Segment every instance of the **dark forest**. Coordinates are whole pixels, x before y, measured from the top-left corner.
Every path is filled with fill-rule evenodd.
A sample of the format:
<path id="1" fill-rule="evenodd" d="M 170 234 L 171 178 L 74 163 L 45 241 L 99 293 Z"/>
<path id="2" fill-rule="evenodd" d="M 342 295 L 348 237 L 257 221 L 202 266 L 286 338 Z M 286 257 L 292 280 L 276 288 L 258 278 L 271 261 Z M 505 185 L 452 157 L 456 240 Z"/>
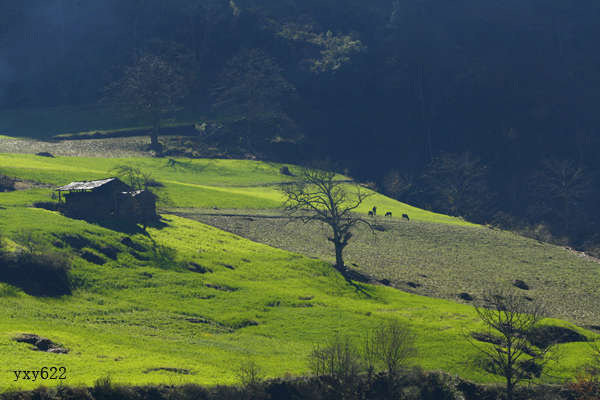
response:
<path id="1" fill-rule="evenodd" d="M 106 88 L 122 85 L 124 73 L 145 53 L 167 61 L 185 89 L 176 101 L 201 117 L 231 121 L 222 134 L 237 137 L 248 152 L 274 154 L 273 160 L 299 163 L 327 159 L 359 181 L 375 184 L 379 191 L 409 204 L 521 232 L 559 244 L 572 245 L 593 252 L 600 248 L 600 207 L 598 185 L 600 138 L 600 3 L 596 1 L 536 0 L 260 0 L 96 0 L 1 0 L 0 5 L 0 107 L 4 109 L 43 107 L 99 102 L 106 96 Z M 262 65 L 266 108 L 250 108 L 235 92 L 242 85 L 236 78 L 251 65 Z"/>

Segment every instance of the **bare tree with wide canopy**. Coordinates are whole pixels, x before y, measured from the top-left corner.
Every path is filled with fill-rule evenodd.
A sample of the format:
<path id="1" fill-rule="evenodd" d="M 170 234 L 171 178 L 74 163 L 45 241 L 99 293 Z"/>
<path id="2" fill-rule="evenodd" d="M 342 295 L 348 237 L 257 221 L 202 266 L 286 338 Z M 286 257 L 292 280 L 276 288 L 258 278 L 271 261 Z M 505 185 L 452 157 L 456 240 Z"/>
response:
<path id="1" fill-rule="evenodd" d="M 136 54 L 133 64 L 122 68 L 122 77 L 105 88 L 107 92 L 105 99 L 113 101 L 126 106 L 129 113 L 141 112 L 152 116 L 153 127 L 150 133 L 151 143 L 150 148 L 155 151 L 162 150 L 158 138 L 161 121 L 166 113 L 179 110 L 181 101 L 188 96 L 188 90 L 182 67 L 171 61 L 165 56 L 160 56 L 144 50 L 140 50 Z"/>
<path id="2" fill-rule="evenodd" d="M 556 346 L 556 342 L 550 341 L 543 345 L 539 343 L 532 343 L 541 322 L 546 316 L 545 309 L 541 303 L 528 300 L 513 292 L 499 290 L 485 293 L 483 297 L 483 305 L 476 306 L 476 312 L 485 327 L 484 334 L 472 332 L 467 338 L 484 356 L 496 373 L 503 376 L 506 382 L 506 400 L 513 400 L 515 386 L 520 382 L 530 380 L 534 377 L 536 369 L 541 371 L 543 366 L 552 359 L 551 355 Z"/>
<path id="3" fill-rule="evenodd" d="M 285 213 L 305 223 L 316 221 L 329 226 L 331 230 L 331 236 L 327 237 L 328 241 L 332 242 L 335 248 L 336 262 L 335 267 L 344 273 L 343 251 L 353 235 L 353 230 L 362 223 L 371 227 L 371 223 L 354 211 L 371 195 L 354 182 L 346 180 L 340 180 L 336 173 L 315 168 L 303 168 L 298 172 L 295 180 L 283 185 L 281 189 L 285 197 Z"/>

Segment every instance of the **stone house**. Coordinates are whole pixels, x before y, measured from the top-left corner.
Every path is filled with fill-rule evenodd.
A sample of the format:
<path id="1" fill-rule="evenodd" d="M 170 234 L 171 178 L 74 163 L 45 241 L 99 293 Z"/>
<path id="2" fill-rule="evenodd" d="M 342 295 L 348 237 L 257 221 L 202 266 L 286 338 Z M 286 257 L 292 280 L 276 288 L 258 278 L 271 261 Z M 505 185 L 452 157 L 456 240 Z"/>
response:
<path id="1" fill-rule="evenodd" d="M 156 213 L 156 195 L 147 190 L 136 190 L 115 177 L 100 180 L 76 182 L 54 189 L 58 192 L 59 208 L 65 215 L 73 218 L 98 221 L 111 219 L 137 223 L 160 218 Z"/>

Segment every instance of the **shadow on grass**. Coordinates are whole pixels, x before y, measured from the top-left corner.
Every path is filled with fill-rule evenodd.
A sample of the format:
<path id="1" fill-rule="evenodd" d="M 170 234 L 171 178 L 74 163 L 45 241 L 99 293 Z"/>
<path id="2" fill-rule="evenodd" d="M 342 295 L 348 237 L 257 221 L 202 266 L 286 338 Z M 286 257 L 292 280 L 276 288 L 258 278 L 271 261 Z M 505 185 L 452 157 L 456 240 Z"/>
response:
<path id="1" fill-rule="evenodd" d="M 371 298 L 373 297 L 366 289 L 364 283 L 372 283 L 370 278 L 360 273 L 345 266 L 341 269 L 339 269 L 335 266 L 332 267 L 342 275 L 348 284 L 352 286 L 357 294 L 361 294 L 367 298 Z"/>
<path id="2" fill-rule="evenodd" d="M 197 163 L 194 163 L 190 160 L 181 161 L 183 160 L 177 160 L 173 158 L 165 157 L 167 161 L 163 169 L 169 169 L 173 171 L 186 172 L 198 172 L 196 173 L 202 172 L 206 169 L 207 165 L 201 165 Z"/>
<path id="3" fill-rule="evenodd" d="M 354 282 L 347 280 L 351 286 L 353 286 L 355 290 L 355 293 L 359 295 L 363 295 L 364 297 L 369 299 L 374 298 L 364 286 L 363 284 Z"/>
<path id="4" fill-rule="evenodd" d="M 120 221 L 112 220 L 104 220 L 100 221 L 86 221 L 95 224 L 107 229 L 125 234 L 129 236 L 141 234 L 148 237 L 148 232 L 144 231 L 143 227 L 138 224 Z M 167 223 L 161 220 L 152 220 L 147 222 L 147 227 L 151 227 L 159 230 L 163 229 L 169 226 Z"/>
<path id="5" fill-rule="evenodd" d="M 19 264 L 0 260 L 0 281 L 21 289 L 28 295 L 39 297 L 57 297 L 71 294 L 71 288 L 70 275 L 67 268 L 57 268 L 42 262 L 33 262 L 26 264 Z M 14 290 L 4 287 L 0 292 L 0 297 L 14 295 Z"/>
<path id="6" fill-rule="evenodd" d="M 130 236 L 138 234 L 146 235 L 147 234 L 142 227 L 136 224 L 119 221 L 111 220 L 104 220 L 100 221 L 86 221 L 90 223 L 96 224 L 102 227 L 113 231 L 122 233 Z"/>

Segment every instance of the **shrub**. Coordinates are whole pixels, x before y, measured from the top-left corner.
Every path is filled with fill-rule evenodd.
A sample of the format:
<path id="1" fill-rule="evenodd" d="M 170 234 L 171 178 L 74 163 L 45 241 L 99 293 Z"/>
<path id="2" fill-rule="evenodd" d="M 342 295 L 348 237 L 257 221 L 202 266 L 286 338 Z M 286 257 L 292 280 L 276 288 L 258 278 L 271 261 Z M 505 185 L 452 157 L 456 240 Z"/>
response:
<path id="1" fill-rule="evenodd" d="M 333 334 L 324 344 L 313 349 L 309 356 L 308 366 L 321 382 L 325 384 L 324 390 L 333 398 L 345 398 L 354 394 L 359 384 L 359 376 L 363 369 L 363 365 L 357 347 L 350 337 Z"/>
<path id="2" fill-rule="evenodd" d="M 401 378 L 401 392 L 403 397 L 399 398 L 419 400 L 461 400 L 465 399 L 464 393 L 460 386 L 465 384 L 458 377 L 441 371 L 426 371 L 419 367 L 415 367 L 406 371 Z M 478 399 L 483 400 L 478 394 Z"/>
<path id="3" fill-rule="evenodd" d="M 265 377 L 262 369 L 255 359 L 251 357 L 241 361 L 237 372 L 237 376 L 244 388 L 245 388 L 251 393 L 253 398 L 257 396 L 260 389 L 260 385 Z"/>
<path id="4" fill-rule="evenodd" d="M 15 190 L 15 180 L 5 175 L 0 172 L 0 192 L 12 191 Z"/>
<path id="5" fill-rule="evenodd" d="M 204 400 L 208 399 L 208 394 L 207 390 L 203 387 L 199 385 L 191 383 L 187 383 L 180 386 L 173 387 L 171 391 L 168 394 L 168 400 Z"/>
<path id="6" fill-rule="evenodd" d="M 376 368 L 385 371 L 390 381 L 395 381 L 401 371 L 408 363 L 410 358 L 415 356 L 417 352 L 414 345 L 415 337 L 408 326 L 404 325 L 397 319 L 390 319 L 366 334 L 364 348 L 364 356 L 367 361 L 369 372 Z"/>
<path id="7" fill-rule="evenodd" d="M 93 400 L 93 399 L 87 388 L 78 387 L 62 385 L 60 385 L 55 388 L 56 393 L 56 397 L 61 400 Z"/>
<path id="8" fill-rule="evenodd" d="M 356 346 L 350 337 L 335 334 L 325 342 L 325 344 L 314 349 L 309 356 L 309 366 L 312 371 L 317 377 L 324 376 L 329 376 L 337 381 L 344 382 L 350 382 L 356 379 L 363 367 Z"/>
<path id="9" fill-rule="evenodd" d="M 599 373 L 598 369 L 591 367 L 587 367 L 575 376 L 575 382 L 569 383 L 567 385 L 568 389 L 575 395 L 575 400 L 600 400 L 600 390 Z"/>
<path id="10" fill-rule="evenodd" d="M 96 380 L 93 387 L 89 390 L 94 400 L 118 400 L 139 399 L 139 397 L 132 386 L 118 385 L 113 384 L 109 375 Z"/>

